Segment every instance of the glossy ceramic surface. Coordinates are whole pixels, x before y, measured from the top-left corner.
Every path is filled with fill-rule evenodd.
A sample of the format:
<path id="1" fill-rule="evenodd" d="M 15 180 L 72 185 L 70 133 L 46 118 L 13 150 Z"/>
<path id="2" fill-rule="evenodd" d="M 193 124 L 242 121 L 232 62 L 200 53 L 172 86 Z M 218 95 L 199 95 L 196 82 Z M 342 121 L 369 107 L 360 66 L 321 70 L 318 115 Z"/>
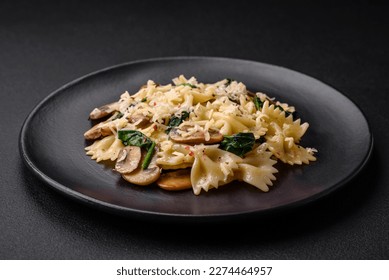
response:
<path id="1" fill-rule="evenodd" d="M 311 202 L 324 196 L 344 185 L 360 171 L 369 158 L 373 141 L 367 121 L 355 104 L 335 89 L 309 76 L 281 67 L 252 61 L 224 58 L 198 57 L 178 57 L 131 62 L 102 70 L 81 78 L 66 85 L 51 94 L 38 105 L 27 118 L 22 128 L 20 136 L 20 149 L 22 157 L 30 169 L 50 186 L 64 194 L 92 206 L 123 215 L 151 218 L 184 219 L 223 219 L 250 214 L 269 214 L 275 211 L 284 210 Z M 134 94 L 149 78 L 160 84 L 170 83 L 171 79 L 181 74 L 188 77 L 195 76 L 200 82 L 213 82 L 228 77 L 245 83 L 250 90 L 264 92 L 271 96 L 295 106 L 299 117 L 310 126 L 301 144 L 307 147 L 314 147 L 318 149 L 318 161 L 309 165 L 291 167 L 280 164 L 275 165 L 280 171 L 269 193 L 264 193 L 253 187 L 237 182 L 197 196 L 190 191 L 168 192 L 153 186 L 148 187 L 132 186 L 112 170 L 112 166 L 98 164 L 85 155 L 84 149 L 87 145 L 82 134 L 92 126 L 87 116 L 93 108 L 117 100 L 122 92 L 127 91 Z"/>

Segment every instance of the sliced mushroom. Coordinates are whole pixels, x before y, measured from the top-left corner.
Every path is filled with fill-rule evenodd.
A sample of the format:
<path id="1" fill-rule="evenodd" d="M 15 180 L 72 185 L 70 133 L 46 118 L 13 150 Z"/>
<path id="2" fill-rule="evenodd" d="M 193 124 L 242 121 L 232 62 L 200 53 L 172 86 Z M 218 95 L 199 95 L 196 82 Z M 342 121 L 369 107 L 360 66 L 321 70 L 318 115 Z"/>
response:
<path id="1" fill-rule="evenodd" d="M 118 102 L 114 102 L 114 103 L 107 104 L 100 107 L 96 108 L 90 113 L 89 118 L 92 120 L 100 119 L 101 118 L 110 115 L 114 112 L 118 110 Z"/>
<path id="2" fill-rule="evenodd" d="M 184 126 L 181 128 L 174 128 L 170 131 L 169 135 L 172 141 L 177 142 L 177 143 L 193 145 L 200 144 L 211 144 L 220 143 L 223 139 L 223 135 L 216 130 L 210 129 L 208 130 L 210 135 L 210 139 L 206 141 L 204 132 L 200 131 L 193 134 L 187 137 L 183 137 L 179 132 L 180 130 L 182 131 L 186 131 L 191 127 L 189 126 Z"/>
<path id="3" fill-rule="evenodd" d="M 141 148 L 136 146 L 125 146 L 119 153 L 118 158 L 115 165 L 115 170 L 120 173 L 123 174 L 130 173 L 136 169 L 139 165 L 141 158 Z"/>
<path id="4" fill-rule="evenodd" d="M 127 181 L 134 184 L 145 186 L 143 185 L 148 185 L 156 181 L 157 181 L 160 176 L 161 172 L 161 168 L 157 166 L 156 162 L 157 158 L 157 152 L 155 152 L 148 167 L 149 168 L 143 169 L 142 168 L 140 163 L 138 166 L 133 172 L 125 174 L 122 174 L 122 177 Z M 142 150 L 142 156 L 140 162 L 143 162 L 146 152 Z"/>
<path id="5" fill-rule="evenodd" d="M 103 122 L 97 124 L 90 129 L 84 133 L 84 138 L 87 140 L 94 140 L 99 138 L 102 136 L 112 135 L 112 131 L 109 126 Z"/>
<path id="6" fill-rule="evenodd" d="M 160 178 L 158 179 L 157 183 L 160 188 L 170 191 L 176 191 L 188 189 L 192 188 L 191 180 L 190 178 L 190 174 L 191 170 L 189 169 L 181 169 L 183 170 L 179 170 L 162 174 Z"/>
<path id="7" fill-rule="evenodd" d="M 137 126 L 141 128 L 145 127 L 146 125 L 150 123 L 150 119 L 147 117 L 141 114 L 135 114 L 129 118 L 129 122 L 133 124 L 136 123 L 137 123 Z"/>

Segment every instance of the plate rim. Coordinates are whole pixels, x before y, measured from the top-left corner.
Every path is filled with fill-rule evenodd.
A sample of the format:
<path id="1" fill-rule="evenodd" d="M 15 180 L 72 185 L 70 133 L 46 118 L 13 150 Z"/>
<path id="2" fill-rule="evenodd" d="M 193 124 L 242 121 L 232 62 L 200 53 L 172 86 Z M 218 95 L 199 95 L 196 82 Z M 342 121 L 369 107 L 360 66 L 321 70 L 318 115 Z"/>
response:
<path id="1" fill-rule="evenodd" d="M 367 164 L 371 157 L 374 146 L 374 138 L 371 130 L 371 126 L 363 110 L 354 101 L 330 84 L 315 77 L 287 67 L 253 60 L 229 57 L 207 56 L 169 56 L 167 57 L 158 57 L 134 60 L 121 63 L 102 68 L 88 73 L 66 83 L 50 93 L 35 105 L 25 119 L 20 130 L 18 144 L 19 148 L 19 152 L 25 164 L 32 173 L 57 192 L 67 197 L 97 209 L 122 216 L 142 217 L 154 220 L 156 217 L 170 220 L 173 218 L 180 221 L 197 220 L 219 220 L 227 218 L 234 218 L 249 215 L 262 216 L 271 212 L 275 213 L 287 209 L 292 209 L 297 207 L 304 206 L 323 198 L 344 186 L 355 178 Z M 26 149 L 25 136 L 27 132 L 29 124 L 34 116 L 45 103 L 58 94 L 78 83 L 89 78 L 100 74 L 131 65 L 172 60 L 205 60 L 236 61 L 248 63 L 258 64 L 275 69 L 283 69 L 314 80 L 330 88 L 338 93 L 358 109 L 366 123 L 369 136 L 369 147 L 363 159 L 349 175 L 340 181 L 325 190 L 303 199 L 289 203 L 266 209 L 258 210 L 252 210 L 228 213 L 195 214 L 185 213 L 165 213 L 126 207 L 102 201 L 76 191 L 56 181 L 39 169 L 29 157 Z"/>

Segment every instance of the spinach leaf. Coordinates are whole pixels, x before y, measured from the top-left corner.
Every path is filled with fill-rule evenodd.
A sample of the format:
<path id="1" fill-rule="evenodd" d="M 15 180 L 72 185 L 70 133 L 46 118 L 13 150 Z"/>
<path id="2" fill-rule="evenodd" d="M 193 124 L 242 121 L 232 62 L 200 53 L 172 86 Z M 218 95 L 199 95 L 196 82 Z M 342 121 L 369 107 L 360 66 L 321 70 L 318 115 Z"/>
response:
<path id="1" fill-rule="evenodd" d="M 122 142 L 124 145 L 129 146 L 136 146 L 147 149 L 148 150 L 152 144 L 153 141 L 149 139 L 149 138 L 139 131 L 135 130 L 119 130 L 118 133 L 118 138 L 123 141 Z"/>
<path id="2" fill-rule="evenodd" d="M 235 154 L 241 157 L 242 157 L 248 152 L 252 150 L 256 141 L 253 133 L 240 133 L 230 136 L 224 136 L 223 140 L 220 144 L 219 148 Z"/>
<path id="3" fill-rule="evenodd" d="M 125 146 L 137 146 L 143 148 L 147 151 L 147 153 L 142 163 L 142 169 L 146 169 L 150 163 L 152 157 L 154 153 L 154 150 L 156 143 L 139 131 L 133 130 L 119 130 L 118 133 L 118 137 L 122 142 Z"/>
<path id="4" fill-rule="evenodd" d="M 261 101 L 260 98 L 259 99 L 256 95 L 254 98 L 254 102 L 255 106 L 258 111 L 261 110 L 264 102 Z"/>
<path id="5" fill-rule="evenodd" d="M 182 111 L 181 116 L 182 117 L 172 116 L 169 121 L 167 130 L 165 132 L 168 134 L 173 127 L 176 127 L 180 125 L 184 120 L 188 118 L 190 113 L 186 111 Z"/>
<path id="6" fill-rule="evenodd" d="M 182 85 L 183 86 L 188 86 L 192 88 L 196 88 L 198 87 L 194 85 L 189 83 L 183 83 L 181 84 L 177 85 L 180 86 Z"/>
<path id="7" fill-rule="evenodd" d="M 141 167 L 143 168 L 141 169 L 147 169 L 147 168 L 149 165 L 151 161 L 152 157 L 153 156 L 156 143 L 154 142 L 153 141 L 149 149 L 148 150 L 146 155 L 144 159 Z"/>

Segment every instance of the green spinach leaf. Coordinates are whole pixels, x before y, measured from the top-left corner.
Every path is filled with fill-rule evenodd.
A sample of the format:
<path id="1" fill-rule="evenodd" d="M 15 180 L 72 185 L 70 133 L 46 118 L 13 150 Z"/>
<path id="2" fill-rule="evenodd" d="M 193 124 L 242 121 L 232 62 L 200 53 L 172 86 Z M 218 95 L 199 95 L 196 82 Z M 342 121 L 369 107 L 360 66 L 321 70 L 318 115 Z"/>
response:
<path id="1" fill-rule="evenodd" d="M 258 111 L 261 110 L 262 110 L 263 104 L 264 102 L 261 101 L 260 98 L 259 99 L 256 95 L 254 98 L 254 102 L 255 106 Z"/>
<path id="2" fill-rule="evenodd" d="M 154 153 L 155 147 L 156 143 L 139 131 L 133 130 L 119 130 L 118 133 L 118 137 L 122 142 L 125 146 L 137 146 L 143 148 L 147 151 L 147 153 L 142 163 L 142 169 L 146 169 L 148 166 Z"/>
<path id="3" fill-rule="evenodd" d="M 149 138 L 139 131 L 135 130 L 119 130 L 118 133 L 118 138 L 123 141 L 122 142 L 124 145 L 129 146 L 136 146 L 147 149 L 148 150 L 152 144 L 153 141 L 149 139 Z"/>
<path id="4" fill-rule="evenodd" d="M 243 157 L 246 153 L 251 151 L 253 149 L 255 142 L 256 141 L 253 133 L 240 133 L 229 136 L 224 136 L 223 140 L 220 144 L 219 148 L 235 154 L 241 157 Z"/>
<path id="5" fill-rule="evenodd" d="M 168 134 L 173 127 L 175 127 L 179 126 L 182 122 L 188 118 L 190 113 L 186 111 L 182 111 L 181 115 L 180 117 L 174 116 L 171 117 L 169 121 L 167 130 L 165 132 Z"/>
<path id="6" fill-rule="evenodd" d="M 188 86 L 192 88 L 197 88 L 197 86 L 189 83 L 181 83 L 183 84 L 179 84 L 178 86 L 182 86 L 180 85 L 184 86 Z"/>
<path id="7" fill-rule="evenodd" d="M 142 165 L 142 169 L 147 169 L 147 168 L 149 165 L 151 161 L 152 157 L 154 153 L 156 143 L 154 142 L 153 141 L 149 149 L 148 150 L 146 155 L 143 161 Z"/>

